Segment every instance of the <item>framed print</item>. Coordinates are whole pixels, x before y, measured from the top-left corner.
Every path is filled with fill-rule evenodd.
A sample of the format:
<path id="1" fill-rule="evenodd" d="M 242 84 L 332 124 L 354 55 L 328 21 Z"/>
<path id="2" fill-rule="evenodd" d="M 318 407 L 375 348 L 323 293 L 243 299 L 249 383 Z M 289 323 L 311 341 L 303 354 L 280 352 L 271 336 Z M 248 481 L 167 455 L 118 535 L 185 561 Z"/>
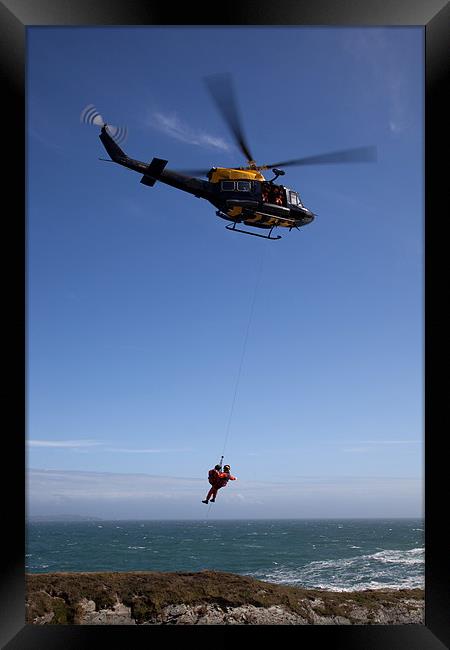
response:
<path id="1" fill-rule="evenodd" d="M 0 629 L 4 648 L 86 647 L 95 643 L 137 644 L 166 627 L 186 630 L 263 628 L 271 633 L 287 626 L 305 644 L 330 642 L 341 648 L 441 649 L 448 646 L 448 564 L 441 504 L 446 473 L 435 409 L 439 384 L 430 368 L 441 357 L 439 316 L 432 300 L 446 271 L 436 215 L 444 213 L 444 172 L 436 154 L 442 147 L 448 6 L 445 2 L 289 3 L 216 7 L 151 8 L 147 3 L 58 3 L 4 0 L 1 6 L 4 132 L 12 141 L 4 150 L 9 193 L 6 241 L 16 248 L 8 260 L 7 313 L 16 350 L 9 375 L 14 394 L 25 395 L 13 409 L 14 434 L 7 434 L 8 496 Z M 149 593 L 142 580 L 151 571 L 158 588 Z"/>

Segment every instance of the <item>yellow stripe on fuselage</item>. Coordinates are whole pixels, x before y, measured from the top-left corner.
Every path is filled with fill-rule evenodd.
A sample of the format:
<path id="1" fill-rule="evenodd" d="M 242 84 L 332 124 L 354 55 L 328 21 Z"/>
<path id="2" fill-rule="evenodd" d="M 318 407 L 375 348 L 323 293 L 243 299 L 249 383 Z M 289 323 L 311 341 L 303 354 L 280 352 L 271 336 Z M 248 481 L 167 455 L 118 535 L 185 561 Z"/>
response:
<path id="1" fill-rule="evenodd" d="M 246 180 L 265 181 L 264 177 L 259 171 L 253 170 L 244 170 L 224 168 L 216 168 L 211 174 L 210 178 L 210 182 L 217 183 L 223 180 Z"/>
<path id="2" fill-rule="evenodd" d="M 252 224 L 256 224 L 260 223 L 270 227 L 273 226 L 292 228 L 294 224 L 292 220 L 288 221 L 279 217 L 270 217 L 256 212 L 249 215 L 246 214 L 243 220 L 245 223 Z M 228 210 L 226 214 L 232 218 L 239 216 L 242 212 L 242 207 L 235 207 Z"/>

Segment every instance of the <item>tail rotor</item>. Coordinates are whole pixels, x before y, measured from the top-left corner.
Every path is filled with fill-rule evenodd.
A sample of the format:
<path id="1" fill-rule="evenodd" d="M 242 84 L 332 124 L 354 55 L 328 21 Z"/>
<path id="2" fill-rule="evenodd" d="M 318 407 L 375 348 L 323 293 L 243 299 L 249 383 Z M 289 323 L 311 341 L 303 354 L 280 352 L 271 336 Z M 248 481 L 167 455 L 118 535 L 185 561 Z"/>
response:
<path id="1" fill-rule="evenodd" d="M 126 127 L 117 126 L 111 125 L 106 123 L 101 115 L 93 104 L 89 104 L 81 111 L 80 118 L 80 122 L 94 126 L 105 127 L 109 134 L 117 144 L 119 144 L 125 141 L 128 134 L 128 131 Z"/>

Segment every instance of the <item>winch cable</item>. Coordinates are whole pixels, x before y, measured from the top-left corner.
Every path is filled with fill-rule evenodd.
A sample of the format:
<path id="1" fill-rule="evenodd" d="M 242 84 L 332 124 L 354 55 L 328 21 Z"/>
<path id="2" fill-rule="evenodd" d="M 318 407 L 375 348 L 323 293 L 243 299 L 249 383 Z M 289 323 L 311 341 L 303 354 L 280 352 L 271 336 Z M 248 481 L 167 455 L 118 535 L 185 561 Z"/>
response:
<path id="1" fill-rule="evenodd" d="M 259 266 L 256 276 L 256 280 L 248 319 L 238 371 L 235 383 L 231 406 L 227 424 L 225 438 L 221 458 L 219 463 L 222 467 L 222 464 L 229 436 L 234 409 L 240 381 L 250 328 L 253 317 L 255 302 L 262 272 L 265 248 L 263 248 L 260 255 Z M 205 521 L 209 521 L 209 516 L 212 505 L 213 504 L 209 503 Z"/>
<path id="2" fill-rule="evenodd" d="M 229 436 L 238 391 L 247 345 L 250 328 L 253 317 L 255 302 L 262 272 L 265 249 L 263 247 L 260 255 L 259 266 L 256 276 L 256 280 L 246 329 L 238 371 L 235 383 L 231 406 L 227 424 L 225 438 L 222 453 L 222 459 L 223 459 Z"/>

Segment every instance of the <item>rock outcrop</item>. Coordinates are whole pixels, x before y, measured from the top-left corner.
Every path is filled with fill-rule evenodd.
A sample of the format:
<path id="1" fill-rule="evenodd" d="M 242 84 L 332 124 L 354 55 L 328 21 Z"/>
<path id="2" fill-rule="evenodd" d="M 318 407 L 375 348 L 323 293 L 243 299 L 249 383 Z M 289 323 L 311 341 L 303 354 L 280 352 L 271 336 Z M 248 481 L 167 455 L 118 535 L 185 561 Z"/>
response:
<path id="1" fill-rule="evenodd" d="M 112 625 L 243 625 L 294 625 L 401 624 L 424 623 L 424 593 L 422 589 L 399 590 L 370 590 L 355 592 L 335 592 L 317 589 L 312 590 L 273 584 L 234 574 L 209 571 L 195 573 L 170 573 L 148 572 L 118 573 L 60 573 L 27 575 L 27 623 L 42 625 L 49 624 Z"/>

